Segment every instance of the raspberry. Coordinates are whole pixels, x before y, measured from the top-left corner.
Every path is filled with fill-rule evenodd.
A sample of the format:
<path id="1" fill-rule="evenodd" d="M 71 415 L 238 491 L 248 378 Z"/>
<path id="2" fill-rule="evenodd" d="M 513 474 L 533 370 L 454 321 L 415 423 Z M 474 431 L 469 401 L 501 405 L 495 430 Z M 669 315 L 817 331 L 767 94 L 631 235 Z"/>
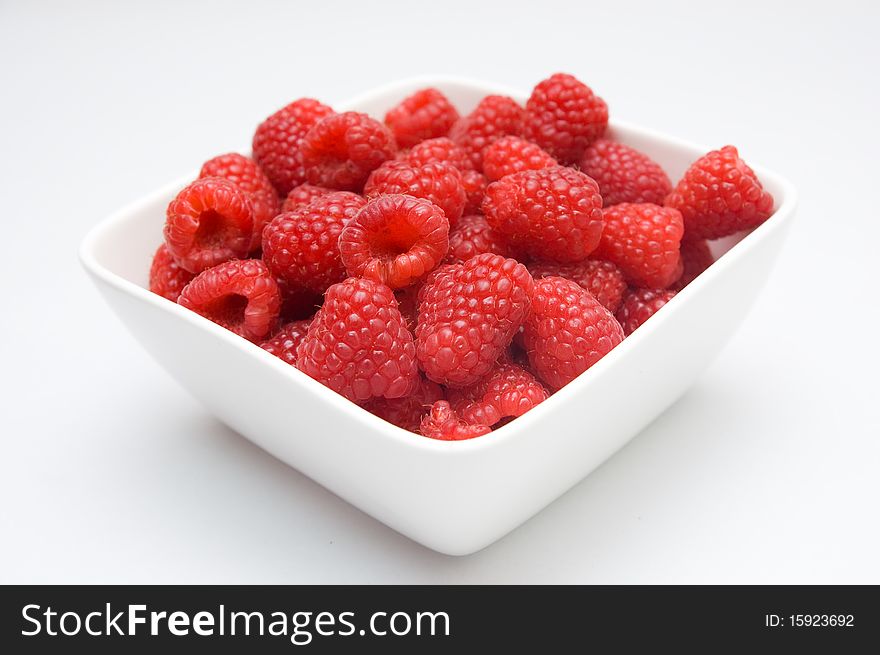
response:
<path id="1" fill-rule="evenodd" d="M 149 276 L 149 290 L 176 303 L 182 290 L 196 275 L 180 267 L 174 260 L 166 245 L 162 243 L 157 250 L 152 261 Z"/>
<path id="2" fill-rule="evenodd" d="M 492 369 L 496 361 L 507 347 L 528 313 L 534 283 L 526 267 L 516 261 L 493 254 L 481 254 L 462 264 L 448 265 L 433 273 L 420 292 L 416 340 L 418 361 L 430 380 L 453 387 L 465 387 L 475 383 Z"/>
<path id="3" fill-rule="evenodd" d="M 456 224 L 461 216 L 467 199 L 460 172 L 448 163 L 433 163 L 417 166 L 401 161 L 388 161 L 371 173 L 364 187 L 364 195 L 370 199 L 385 194 L 404 194 L 430 201 L 443 210 L 451 226 Z"/>
<path id="4" fill-rule="evenodd" d="M 573 281 L 592 294 L 605 308 L 614 313 L 618 308 L 628 287 L 623 274 L 617 266 L 610 262 L 597 259 L 589 259 L 582 262 L 571 264 L 562 264 L 551 262 L 534 262 L 528 265 L 529 270 L 535 280 L 550 276 L 560 277 Z"/>
<path id="5" fill-rule="evenodd" d="M 263 262 L 255 259 L 226 261 L 199 274 L 181 292 L 179 304 L 249 340 L 257 342 L 268 336 L 277 324 L 281 303 L 281 296 L 277 283 Z"/>
<path id="6" fill-rule="evenodd" d="M 664 199 L 672 189 L 670 180 L 661 167 L 645 154 L 624 144 L 605 139 L 599 139 L 586 149 L 580 160 L 580 170 L 594 179 L 598 183 L 605 207 L 620 203 L 646 203 L 663 204 Z"/>
<path id="7" fill-rule="evenodd" d="M 323 187 L 312 185 L 306 183 L 293 188 L 287 195 L 282 205 L 281 212 L 287 212 L 294 211 L 307 206 L 314 200 L 318 198 L 334 192 L 334 190 Z"/>
<path id="8" fill-rule="evenodd" d="M 283 279 L 292 287 L 305 289 L 321 294 L 332 284 L 340 282 L 346 278 L 346 271 L 341 258 L 338 245 L 339 237 L 345 226 L 367 202 L 361 196 L 348 192 L 333 192 L 318 198 L 309 205 L 293 212 L 282 213 L 273 219 L 266 227 L 263 234 L 263 259 L 273 274 Z"/>
<path id="9" fill-rule="evenodd" d="M 557 161 L 550 155 L 534 143 L 515 136 L 507 136 L 497 140 L 486 148 L 483 153 L 483 171 L 490 182 L 495 181 L 506 175 L 526 170 L 537 170 L 557 165 Z"/>
<path id="10" fill-rule="evenodd" d="M 584 174 L 571 168 L 557 166 L 540 170 L 515 173 L 489 184 L 483 204 L 483 210 L 490 225 L 514 246 L 537 258 L 563 262 L 575 262 L 585 259 L 598 245 L 603 230 L 602 201 L 596 182 Z"/>
<path id="11" fill-rule="evenodd" d="M 254 225 L 250 251 L 260 248 L 262 230 L 266 223 L 279 213 L 279 201 L 278 196 L 271 182 L 253 159 L 236 153 L 228 153 L 214 158 L 204 163 L 198 178 L 213 177 L 221 177 L 234 183 L 249 196 L 252 206 Z"/>
<path id="12" fill-rule="evenodd" d="M 449 402 L 455 412 L 467 423 L 493 426 L 506 417 L 518 417 L 533 408 L 548 397 L 546 389 L 531 373 L 514 363 L 504 362 L 496 365 L 490 373 L 475 384 L 465 389 L 450 391 Z"/>
<path id="13" fill-rule="evenodd" d="M 683 266 L 683 270 L 682 274 L 679 278 L 670 288 L 674 290 L 679 291 L 685 287 L 710 266 L 714 261 L 708 242 L 705 240 L 689 240 L 685 239 L 681 244 L 681 257 Z"/>
<path id="14" fill-rule="evenodd" d="M 302 160 L 301 145 L 302 139 L 312 126 L 325 117 L 333 113 L 332 109 L 316 100 L 304 97 L 291 103 L 269 117 L 259 125 L 254 135 L 252 146 L 255 159 L 279 193 L 284 196 L 294 187 L 305 182 L 305 173 Z"/>
<path id="15" fill-rule="evenodd" d="M 430 411 L 421 421 L 420 431 L 423 436 L 439 440 L 457 441 L 469 439 L 490 433 L 492 429 L 485 425 L 470 425 L 461 420 L 452 409 L 447 401 L 440 400 L 433 404 Z"/>
<path id="16" fill-rule="evenodd" d="M 396 146 L 393 135 L 384 125 L 362 113 L 354 112 L 329 115 L 313 126 L 304 137 L 302 143 L 302 155 L 308 181 L 312 184 L 336 189 L 356 191 L 360 190 L 371 172 L 387 160 L 395 158 Z"/>
<path id="17" fill-rule="evenodd" d="M 380 196 L 369 201 L 340 234 L 339 245 L 342 261 L 349 275 L 366 277 L 383 283 L 395 289 L 408 286 L 437 266 L 448 251 L 449 222 L 441 209 L 429 201 L 406 195 L 394 194 Z"/>
<path id="18" fill-rule="evenodd" d="M 631 289 L 625 296 L 623 302 L 616 315 L 623 329 L 624 334 L 628 336 L 668 302 L 678 292 L 671 290 L 639 289 Z"/>
<path id="19" fill-rule="evenodd" d="M 419 380 L 412 334 L 407 330 L 392 291 L 385 285 L 366 279 L 349 278 L 343 282 L 332 286 L 326 291 L 324 303 L 313 319 L 307 334 L 297 349 L 297 368 L 352 401 L 364 401 L 372 397 L 400 398 L 411 394 Z"/>
<path id="20" fill-rule="evenodd" d="M 559 277 L 546 277 L 536 281 L 531 312 L 526 320 L 523 336 L 524 344 L 532 367 L 545 384 L 554 389 L 560 389 L 589 368 L 622 341 L 624 334 L 615 317 L 589 293 L 575 282 Z"/>
<path id="21" fill-rule="evenodd" d="M 441 137 L 424 141 L 415 146 L 406 153 L 401 159 L 415 165 L 422 165 L 430 163 L 447 163 L 456 167 L 463 173 L 473 169 L 473 165 L 466 151 L 449 138 Z"/>
<path id="22" fill-rule="evenodd" d="M 449 251 L 445 261 L 449 263 L 462 263 L 477 255 L 485 253 L 492 253 L 506 257 L 516 258 L 516 253 L 487 222 L 485 216 L 478 214 L 472 214 L 461 219 L 455 227 L 450 230 L 449 239 Z"/>
<path id="23" fill-rule="evenodd" d="M 368 401 L 362 406 L 369 412 L 403 429 L 413 432 L 418 433 L 423 416 L 429 411 L 433 403 L 444 398 L 443 389 L 434 382 L 420 378 L 418 384 L 412 394 L 402 398 L 391 399 L 383 398 L 375 398 Z"/>
<path id="24" fill-rule="evenodd" d="M 474 170 L 467 170 L 462 172 L 462 179 L 467 199 L 464 211 L 465 214 L 473 214 L 481 212 L 482 203 L 485 197 L 488 181 L 484 175 Z"/>
<path id="25" fill-rule="evenodd" d="M 392 131 L 400 147 L 409 148 L 427 139 L 446 136 L 452 126 L 459 118 L 458 112 L 442 92 L 434 88 L 428 88 L 417 91 L 386 113 L 385 123 Z"/>
<path id="26" fill-rule="evenodd" d="M 482 170 L 482 154 L 484 149 L 496 140 L 506 135 L 521 136 L 523 131 L 524 110 L 515 100 L 505 96 L 491 95 L 484 98 L 473 111 L 455 124 L 449 134 L 450 138 L 466 151 L 475 169 Z"/>
<path id="27" fill-rule="evenodd" d="M 663 288 L 674 282 L 681 273 L 680 244 L 684 230 L 681 216 L 679 211 L 647 203 L 620 203 L 604 210 L 605 227 L 599 247 L 595 253 L 596 257 L 606 259 L 616 264 L 623 272 L 630 283 L 636 286 L 650 288 Z"/>
<path id="28" fill-rule="evenodd" d="M 536 85 L 526 105 L 524 136 L 538 145 L 564 164 L 573 164 L 579 161 L 586 147 L 605 133 L 608 121 L 608 109 L 606 103 L 587 86 L 571 75 L 558 73 Z"/>
<path id="29" fill-rule="evenodd" d="M 753 228 L 765 221 L 772 213 L 774 201 L 771 195 L 765 191 L 754 173 L 738 155 L 737 149 L 732 146 L 726 146 L 718 150 L 710 152 L 693 163 L 665 201 L 665 205 L 679 210 L 684 218 L 685 231 L 689 239 L 715 239 Z"/>
<path id="30" fill-rule="evenodd" d="M 311 319 L 293 321 L 285 325 L 271 338 L 261 343 L 260 347 L 291 365 L 296 366 L 296 349 L 307 333 Z"/>
<path id="31" fill-rule="evenodd" d="M 164 233 L 165 241 L 169 251 L 180 266 L 194 274 L 228 260 L 245 257 L 250 250 L 253 228 L 252 206 L 248 196 L 234 183 L 221 178 L 208 177 L 197 180 L 184 188 L 168 206 Z"/>

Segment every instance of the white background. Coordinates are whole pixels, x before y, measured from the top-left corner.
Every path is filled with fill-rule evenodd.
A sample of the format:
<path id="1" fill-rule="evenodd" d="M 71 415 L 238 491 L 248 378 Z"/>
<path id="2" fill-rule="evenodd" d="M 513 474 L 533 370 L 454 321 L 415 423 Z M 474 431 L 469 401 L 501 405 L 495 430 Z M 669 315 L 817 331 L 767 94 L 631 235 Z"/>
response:
<path id="1" fill-rule="evenodd" d="M 0 412 L 0 582 L 445 583 L 880 582 L 880 419 L 878 154 L 878 5 L 872 2 L 738 3 L 613 3 L 341 2 L 325 1 L 279 3 L 0 3 L 0 286 Z M 218 154 L 242 146 L 259 120 L 293 98 L 308 94 L 332 103 L 398 77 L 450 72 L 527 88 L 557 69 L 575 73 L 604 97 L 617 117 L 712 146 L 735 143 L 745 157 L 788 176 L 802 193 L 799 215 L 775 271 L 739 333 L 692 390 L 607 464 L 531 521 L 493 546 L 468 558 L 441 557 L 399 536 L 259 450 L 212 418 L 143 353 L 101 301 L 75 260 L 79 241 L 104 215 Z"/>

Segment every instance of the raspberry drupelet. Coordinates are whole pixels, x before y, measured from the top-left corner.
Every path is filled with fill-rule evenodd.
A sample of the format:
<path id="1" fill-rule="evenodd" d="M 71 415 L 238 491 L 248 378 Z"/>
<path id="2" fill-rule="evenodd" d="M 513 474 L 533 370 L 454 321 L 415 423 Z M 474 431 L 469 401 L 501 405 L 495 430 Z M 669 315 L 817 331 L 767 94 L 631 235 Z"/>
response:
<path id="1" fill-rule="evenodd" d="M 176 303 L 183 289 L 196 275 L 178 266 L 164 242 L 157 250 L 152 261 L 149 276 L 149 290 L 163 297 Z"/>
<path id="2" fill-rule="evenodd" d="M 491 432 L 491 428 L 485 425 L 475 425 L 469 424 L 458 417 L 447 401 L 439 400 L 434 403 L 428 413 L 423 417 L 420 427 L 420 431 L 423 436 L 439 440 L 452 441 L 466 440 L 487 434 Z"/>
<path id="3" fill-rule="evenodd" d="M 625 296 L 616 316 L 626 336 L 628 336 L 639 327 L 676 295 L 677 291 L 666 289 L 631 289 Z"/>

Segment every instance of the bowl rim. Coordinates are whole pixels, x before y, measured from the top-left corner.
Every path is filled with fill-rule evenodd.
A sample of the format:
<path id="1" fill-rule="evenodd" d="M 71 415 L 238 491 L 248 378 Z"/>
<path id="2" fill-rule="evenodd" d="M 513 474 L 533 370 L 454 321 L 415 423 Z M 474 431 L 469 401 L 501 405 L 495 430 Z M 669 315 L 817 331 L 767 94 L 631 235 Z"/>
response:
<path id="1" fill-rule="evenodd" d="M 705 271 L 667 303 L 664 309 L 622 342 L 584 373 L 517 420 L 478 438 L 460 441 L 442 441 L 419 436 L 379 418 L 251 342 L 121 276 L 99 262 L 95 253 L 98 244 L 108 233 L 122 226 L 135 214 L 171 195 L 197 177 L 197 170 L 163 185 L 113 212 L 91 228 L 81 242 L 78 253 L 81 264 L 88 273 L 116 290 L 187 322 L 244 351 L 325 400 L 333 408 L 344 412 L 366 429 L 403 446 L 440 456 L 463 456 L 502 446 L 530 436 L 534 423 L 539 422 L 559 404 L 568 402 L 602 376 L 602 372 L 628 353 L 672 315 L 682 303 L 696 293 L 715 276 L 721 275 L 754 248 L 758 242 L 784 227 L 793 215 L 797 204 L 797 191 L 787 179 L 761 166 L 749 164 L 762 181 L 780 190 L 774 198 L 778 204 L 769 218 L 744 236 Z M 444 75 L 421 75 L 384 84 L 334 104 L 337 108 L 345 110 L 395 94 L 406 94 L 424 86 L 448 87 L 457 86 L 484 94 L 504 94 L 522 101 L 527 95 L 520 90 L 464 77 Z M 678 149 L 709 152 L 712 148 L 614 118 L 608 126 Z"/>

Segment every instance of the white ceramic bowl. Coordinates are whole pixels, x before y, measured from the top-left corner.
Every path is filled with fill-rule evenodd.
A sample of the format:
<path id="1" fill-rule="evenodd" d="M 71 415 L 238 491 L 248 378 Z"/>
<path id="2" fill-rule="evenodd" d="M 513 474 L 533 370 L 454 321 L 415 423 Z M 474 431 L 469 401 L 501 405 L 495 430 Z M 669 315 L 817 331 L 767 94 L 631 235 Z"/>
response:
<path id="1" fill-rule="evenodd" d="M 485 547 L 524 522 L 599 466 L 683 393 L 734 332 L 769 273 L 795 209 L 795 190 L 780 177 L 755 165 L 755 171 L 776 200 L 775 215 L 747 236 L 718 244 L 719 260 L 674 298 L 659 313 L 592 368 L 529 413 L 489 435 L 463 442 L 442 442 L 416 436 L 375 417 L 260 348 L 192 312 L 149 292 L 146 288 L 151 257 L 161 240 L 166 206 L 180 188 L 196 177 L 196 171 L 117 212 L 91 231 L 81 246 L 81 261 L 103 295 L 146 350 L 215 416 L 256 444 L 377 519 L 423 545 L 446 554 L 465 555 Z M 432 77 L 400 81 L 335 106 L 338 110 L 357 109 L 381 118 L 385 111 L 414 90 L 430 85 L 442 89 L 464 114 L 488 93 L 503 93 L 525 102 L 524 93 L 488 84 L 457 79 Z M 611 130 L 613 137 L 648 153 L 663 166 L 674 181 L 706 148 L 614 121 Z"/>

